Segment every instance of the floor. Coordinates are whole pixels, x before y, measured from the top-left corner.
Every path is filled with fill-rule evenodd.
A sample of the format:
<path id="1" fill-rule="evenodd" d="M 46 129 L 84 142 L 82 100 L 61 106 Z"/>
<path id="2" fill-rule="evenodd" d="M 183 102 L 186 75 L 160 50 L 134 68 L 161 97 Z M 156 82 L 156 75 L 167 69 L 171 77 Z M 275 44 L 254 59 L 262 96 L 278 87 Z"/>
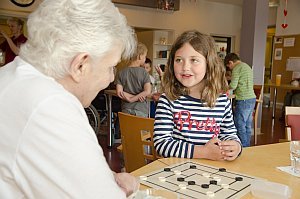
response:
<path id="1" fill-rule="evenodd" d="M 262 132 L 257 138 L 257 145 L 262 145 L 267 144 L 276 143 L 280 140 L 278 139 L 282 139 L 285 137 L 284 122 L 284 121 L 279 120 L 279 119 L 281 115 L 281 109 L 277 109 L 274 121 L 271 116 L 272 114 L 272 108 L 269 108 L 263 107 L 262 114 L 262 119 L 261 132 Z M 107 131 L 107 126 L 106 128 L 105 125 L 101 129 L 101 133 L 98 137 L 99 144 L 101 145 L 105 156 L 108 163 L 112 170 L 116 172 L 120 172 L 122 167 L 121 162 L 122 157 L 121 155 L 117 150 L 117 146 L 120 144 L 115 144 L 110 150 L 107 146 L 105 131 Z M 253 137 L 252 139 L 252 144 L 253 142 Z"/>

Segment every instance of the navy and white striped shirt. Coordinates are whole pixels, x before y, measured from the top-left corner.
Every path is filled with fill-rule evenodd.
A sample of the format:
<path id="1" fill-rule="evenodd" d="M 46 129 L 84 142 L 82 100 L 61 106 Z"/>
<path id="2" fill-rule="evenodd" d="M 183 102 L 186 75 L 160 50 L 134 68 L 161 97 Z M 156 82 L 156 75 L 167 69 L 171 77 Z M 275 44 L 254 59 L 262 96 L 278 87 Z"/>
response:
<path id="1" fill-rule="evenodd" d="M 190 96 L 180 96 L 177 100 L 171 101 L 167 98 L 165 94 L 162 94 L 159 100 L 156 111 L 154 129 L 154 146 L 159 155 L 166 157 L 170 157 L 193 158 L 194 145 L 204 145 L 211 139 L 215 137 L 221 140 L 235 140 L 240 141 L 237 135 L 237 131 L 233 121 L 232 110 L 230 101 L 226 95 L 227 94 L 222 94 L 218 97 L 214 108 L 209 107 L 199 99 L 194 98 Z"/>

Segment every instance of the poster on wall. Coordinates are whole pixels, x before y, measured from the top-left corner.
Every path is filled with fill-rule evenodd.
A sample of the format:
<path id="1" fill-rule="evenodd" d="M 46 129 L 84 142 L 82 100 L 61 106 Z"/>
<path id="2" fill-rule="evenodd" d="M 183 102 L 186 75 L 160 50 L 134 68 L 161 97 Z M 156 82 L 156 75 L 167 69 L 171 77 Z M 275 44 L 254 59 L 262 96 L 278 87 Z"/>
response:
<path id="1" fill-rule="evenodd" d="M 293 47 L 295 43 L 295 38 L 294 37 L 292 38 L 285 38 L 284 41 L 284 47 Z"/>
<path id="2" fill-rule="evenodd" d="M 274 60 L 282 60 L 282 48 L 276 48 L 275 51 Z"/>

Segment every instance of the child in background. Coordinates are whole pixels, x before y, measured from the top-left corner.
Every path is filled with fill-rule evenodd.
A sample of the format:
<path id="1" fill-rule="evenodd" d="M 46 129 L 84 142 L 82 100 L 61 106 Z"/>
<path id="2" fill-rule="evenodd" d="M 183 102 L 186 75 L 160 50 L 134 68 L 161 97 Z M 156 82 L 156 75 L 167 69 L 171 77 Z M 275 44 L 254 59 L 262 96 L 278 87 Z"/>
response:
<path id="1" fill-rule="evenodd" d="M 145 69 L 141 67 L 145 62 L 146 57 L 147 53 L 147 48 L 143 43 L 138 43 L 136 52 L 134 56 L 130 60 L 129 66 L 125 68 L 120 71 L 116 80 L 116 86 L 117 94 L 122 100 L 122 111 L 129 114 L 144 117 L 148 117 L 148 108 L 147 104 L 146 97 L 151 94 L 151 86 L 150 79 L 149 75 Z"/>
<path id="2" fill-rule="evenodd" d="M 152 87 L 155 83 L 155 79 L 151 74 L 152 65 L 152 61 L 148 58 L 147 57 L 143 65 L 142 66 L 148 73 L 150 77 L 150 81 L 152 85 Z"/>
<path id="3" fill-rule="evenodd" d="M 242 147 L 234 125 L 230 101 L 224 92 L 229 88 L 225 76 L 225 68 L 217 55 L 213 38 L 197 31 L 187 31 L 180 35 L 173 45 L 163 79 L 163 88 L 164 94 L 161 95 L 156 109 L 154 135 L 154 143 L 157 153 L 165 157 L 198 158 L 217 160 L 234 160 L 241 152 Z"/>
<path id="4" fill-rule="evenodd" d="M 143 63 L 143 68 L 148 72 L 150 79 L 152 87 L 152 96 L 156 96 L 158 91 L 157 88 L 157 86 L 155 82 L 155 78 L 151 75 L 152 65 L 152 61 L 148 58 L 146 58 L 144 65 Z M 150 117 L 153 118 L 155 117 L 156 103 L 155 101 L 151 101 L 150 104 Z"/>

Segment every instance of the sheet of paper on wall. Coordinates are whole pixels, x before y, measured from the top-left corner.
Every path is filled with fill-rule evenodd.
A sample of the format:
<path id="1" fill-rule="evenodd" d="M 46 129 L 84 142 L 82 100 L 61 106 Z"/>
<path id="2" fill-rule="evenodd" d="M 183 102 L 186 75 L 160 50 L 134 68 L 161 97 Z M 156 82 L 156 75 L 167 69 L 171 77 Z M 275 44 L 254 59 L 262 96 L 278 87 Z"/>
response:
<path id="1" fill-rule="evenodd" d="M 283 46 L 286 47 L 293 47 L 295 42 L 295 37 L 290 37 L 292 38 L 284 38 L 284 42 Z"/>
<path id="2" fill-rule="evenodd" d="M 275 48 L 275 52 L 274 55 L 275 53 L 274 60 L 282 60 L 282 48 Z"/>
<path id="3" fill-rule="evenodd" d="M 300 72 L 293 72 L 292 77 L 292 79 L 300 79 Z"/>
<path id="4" fill-rule="evenodd" d="M 291 71 L 300 72 L 300 57 L 289 57 L 287 60 L 286 65 L 286 69 L 287 71 Z"/>

